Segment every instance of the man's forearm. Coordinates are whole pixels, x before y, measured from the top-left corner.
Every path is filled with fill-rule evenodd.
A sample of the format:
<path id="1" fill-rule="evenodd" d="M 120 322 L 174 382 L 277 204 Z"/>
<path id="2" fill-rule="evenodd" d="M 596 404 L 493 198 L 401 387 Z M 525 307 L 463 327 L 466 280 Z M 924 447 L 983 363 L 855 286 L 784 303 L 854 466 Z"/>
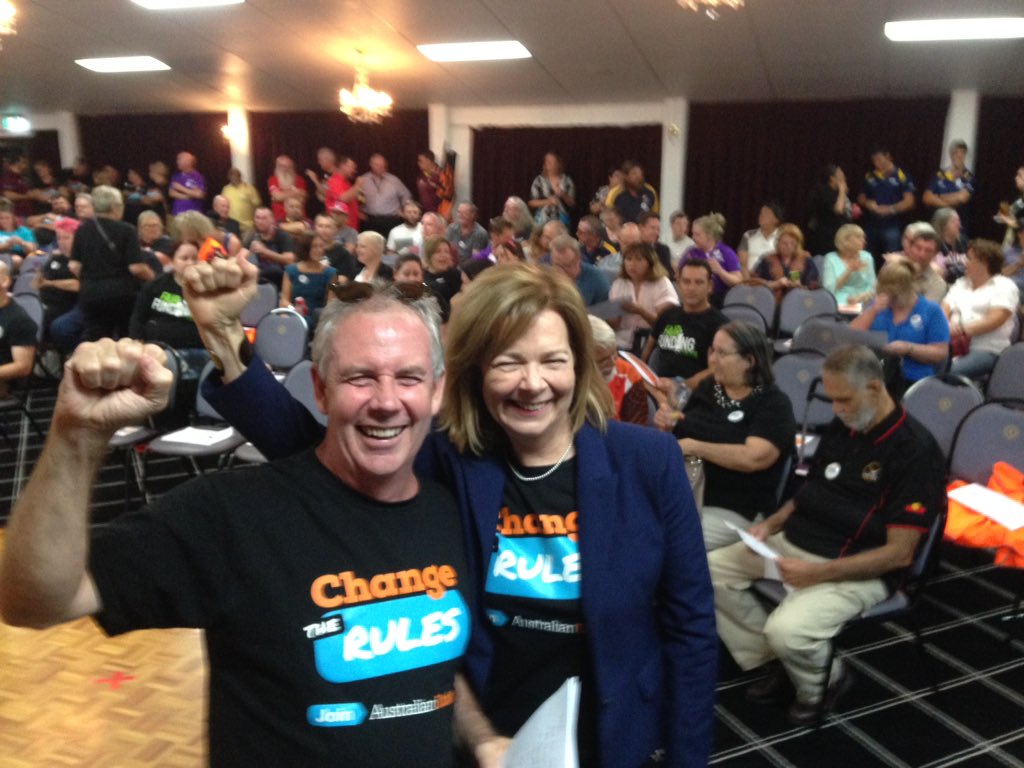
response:
<path id="1" fill-rule="evenodd" d="M 197 326 L 205 348 L 222 365 L 218 366 L 222 371 L 222 381 L 226 384 L 236 379 L 245 372 L 247 365 L 242 362 L 239 351 L 246 340 L 245 332 L 240 321 L 236 320 L 223 325 L 209 326 Z"/>
<path id="2" fill-rule="evenodd" d="M 88 550 L 88 513 L 91 489 L 104 457 L 107 438 L 98 434 L 76 437 L 64 434 L 56 426 L 48 437 L 43 451 L 28 483 L 14 507 L 6 532 L 4 557 L 0 565 L 0 610 L 5 621 L 24 626 L 45 627 L 91 612 L 99 606 L 88 603 L 75 606 L 86 571 Z"/>

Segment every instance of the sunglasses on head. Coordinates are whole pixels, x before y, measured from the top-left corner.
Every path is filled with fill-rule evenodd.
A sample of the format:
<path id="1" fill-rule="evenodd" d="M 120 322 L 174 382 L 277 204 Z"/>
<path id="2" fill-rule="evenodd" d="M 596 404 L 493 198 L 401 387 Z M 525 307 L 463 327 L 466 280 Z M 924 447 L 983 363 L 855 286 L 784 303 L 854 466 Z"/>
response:
<path id="1" fill-rule="evenodd" d="M 328 286 L 336 298 L 343 302 L 354 303 L 366 300 L 374 296 L 381 296 L 396 299 L 407 303 L 411 303 L 419 300 L 425 296 L 434 296 L 428 285 L 420 283 L 395 282 L 380 286 L 369 283 L 351 281 L 344 283 L 335 281 Z"/>

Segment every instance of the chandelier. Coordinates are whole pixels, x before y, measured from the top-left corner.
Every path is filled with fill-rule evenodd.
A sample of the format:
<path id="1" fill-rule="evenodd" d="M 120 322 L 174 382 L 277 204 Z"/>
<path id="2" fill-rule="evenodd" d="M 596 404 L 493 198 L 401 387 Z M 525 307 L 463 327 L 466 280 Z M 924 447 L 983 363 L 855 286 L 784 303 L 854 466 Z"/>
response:
<path id="1" fill-rule="evenodd" d="M 16 34 L 15 23 L 15 17 L 17 13 L 17 9 L 10 0 L 0 0 L 0 35 L 12 35 Z M 0 42 L 0 48 L 2 48 L 2 42 Z"/>
<path id="2" fill-rule="evenodd" d="M 355 79 L 352 91 L 345 89 L 339 90 L 339 97 L 340 111 L 347 115 L 351 121 L 366 123 L 380 123 L 382 118 L 390 116 L 393 103 L 392 97 L 387 93 L 372 89 L 368 84 L 365 70 L 360 67 L 356 69 Z"/>
<path id="3" fill-rule="evenodd" d="M 723 8 L 737 9 L 743 7 L 745 0 L 677 0 L 678 5 L 684 8 L 697 12 L 703 10 L 706 15 L 713 20 L 717 20 L 720 16 L 718 9 Z"/>

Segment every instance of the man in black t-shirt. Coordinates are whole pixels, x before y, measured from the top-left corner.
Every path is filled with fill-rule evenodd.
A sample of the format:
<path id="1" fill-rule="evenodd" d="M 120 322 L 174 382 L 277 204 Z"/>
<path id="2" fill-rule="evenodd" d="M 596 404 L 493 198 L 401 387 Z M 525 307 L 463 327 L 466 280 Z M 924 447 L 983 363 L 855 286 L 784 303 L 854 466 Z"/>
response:
<path id="1" fill-rule="evenodd" d="M 9 268 L 5 262 L 0 261 L 0 396 L 5 396 L 8 391 L 9 382 L 26 377 L 31 373 L 35 356 L 37 326 L 22 307 L 15 303 L 9 292 L 11 281 Z"/>
<path id="2" fill-rule="evenodd" d="M 245 243 L 259 269 L 260 279 L 274 283 L 280 290 L 285 266 L 295 262 L 294 243 L 290 235 L 277 227 L 271 208 L 259 207 L 254 211 L 254 231 Z"/>
<path id="3" fill-rule="evenodd" d="M 686 260 L 680 265 L 677 284 L 682 305 L 668 307 L 656 319 L 642 355 L 645 361 L 649 361 L 654 351 L 659 350 L 654 370 L 659 376 L 669 379 L 682 379 L 687 389 L 692 391 L 710 373 L 707 362 L 707 352 L 718 329 L 729 320 L 710 304 L 711 271 L 706 260 Z"/>
<path id="4" fill-rule="evenodd" d="M 173 626 L 203 628 L 209 660 L 209 753 L 211 766 L 357 765 L 384 768 L 399 765 L 451 768 L 456 668 L 468 642 L 470 618 L 462 540 L 454 499 L 440 485 L 417 480 L 412 465 L 440 405 L 444 372 L 437 310 L 430 298 L 407 303 L 391 288 L 357 302 L 334 301 L 324 310 L 313 346 L 313 384 L 317 407 L 327 415 L 326 435 L 316 449 L 252 470 L 207 476 L 177 488 L 152 505 L 90 534 L 87 527 L 89 491 L 113 432 L 161 409 L 172 381 L 159 349 L 128 339 L 81 344 L 65 369 L 48 442 L 12 515 L 0 575 L 0 613 L 10 625 L 44 627 L 92 614 L 107 633 Z M 189 302 L 197 323 L 224 309 L 237 312 L 251 296 L 234 289 L 212 298 L 213 269 L 198 264 L 187 272 L 192 289 L 211 292 Z M 236 376 L 245 335 L 215 323 L 206 325 L 210 350 L 221 349 L 225 376 Z M 255 283 L 255 268 L 244 261 L 231 264 Z"/>
<path id="5" fill-rule="evenodd" d="M 831 398 L 837 419 L 823 436 L 806 485 L 771 517 L 750 527 L 749 532 L 780 554 L 774 562 L 782 579 L 792 590 L 769 616 L 748 588 L 751 580 L 765 575 L 766 561 L 741 542 L 709 553 L 720 637 L 741 668 L 750 671 L 777 658 L 782 664 L 748 689 L 748 698 L 762 702 L 777 701 L 784 691 L 787 676 L 796 690 L 796 699 L 789 711 L 790 721 L 802 726 L 816 721 L 830 641 L 844 622 L 884 599 L 915 556 L 920 541 L 946 503 L 942 455 L 930 433 L 894 402 L 886 390 L 880 362 L 865 346 L 840 347 L 826 358 L 822 375 L 825 393 Z M 824 704 L 826 713 L 850 684 L 844 666 L 834 661 Z"/>

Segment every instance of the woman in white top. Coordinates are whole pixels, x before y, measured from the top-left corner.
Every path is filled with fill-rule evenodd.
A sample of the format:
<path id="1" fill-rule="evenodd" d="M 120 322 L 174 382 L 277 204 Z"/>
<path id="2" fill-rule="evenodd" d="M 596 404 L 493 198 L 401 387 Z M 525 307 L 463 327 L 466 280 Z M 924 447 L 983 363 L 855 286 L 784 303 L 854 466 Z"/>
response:
<path id="1" fill-rule="evenodd" d="M 616 330 L 617 342 L 620 348 L 637 351 L 637 341 L 642 348 L 643 338 L 637 339 L 637 331 L 649 331 L 652 323 L 667 306 L 679 304 L 678 296 L 662 265 L 652 250 L 640 242 L 626 247 L 619 276 L 612 284 L 609 293 L 609 300 L 620 302 L 624 315 L 609 322 Z"/>
<path id="2" fill-rule="evenodd" d="M 1019 290 L 1014 282 L 1001 274 L 1004 258 L 999 245 L 990 240 L 976 239 L 968 245 L 964 276 L 955 282 L 943 300 L 942 307 L 950 323 L 951 334 L 964 333 L 970 340 L 969 352 L 952 360 L 951 372 L 973 378 L 981 377 L 991 371 L 1000 353 L 1011 344 L 1015 315 L 1020 301 Z"/>

